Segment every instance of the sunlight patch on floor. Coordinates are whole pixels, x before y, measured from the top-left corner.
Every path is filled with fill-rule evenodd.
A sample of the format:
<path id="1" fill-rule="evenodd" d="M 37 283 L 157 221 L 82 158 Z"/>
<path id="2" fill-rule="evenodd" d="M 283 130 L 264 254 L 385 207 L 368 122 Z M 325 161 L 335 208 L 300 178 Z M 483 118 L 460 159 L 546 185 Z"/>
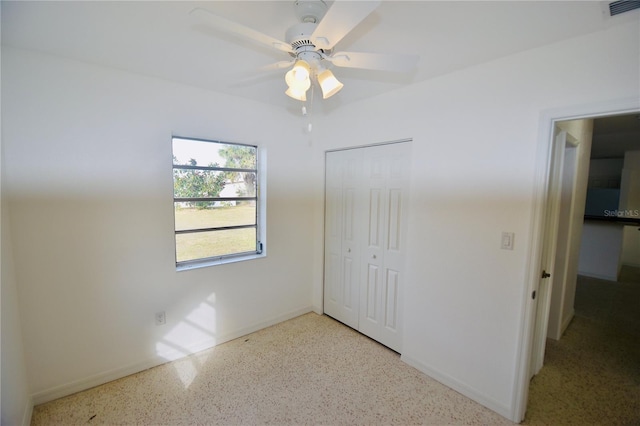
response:
<path id="1" fill-rule="evenodd" d="M 191 311 L 157 342 L 155 347 L 157 355 L 169 361 L 176 361 L 174 367 L 178 376 L 186 390 L 197 376 L 201 365 L 206 362 L 208 355 L 204 357 L 188 356 L 195 353 L 212 347 L 216 345 L 216 323 L 215 294 L 211 294 L 205 301 L 201 303 Z"/>

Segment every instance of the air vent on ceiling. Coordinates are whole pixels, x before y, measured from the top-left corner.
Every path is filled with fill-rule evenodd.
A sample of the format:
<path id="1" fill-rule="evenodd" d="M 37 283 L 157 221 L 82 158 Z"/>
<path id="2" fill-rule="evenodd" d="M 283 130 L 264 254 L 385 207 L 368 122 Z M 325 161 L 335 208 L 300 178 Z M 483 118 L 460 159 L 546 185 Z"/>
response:
<path id="1" fill-rule="evenodd" d="M 614 16 L 636 9 L 640 8 L 640 1 L 636 0 L 620 0 L 609 3 L 609 10 L 610 16 Z"/>

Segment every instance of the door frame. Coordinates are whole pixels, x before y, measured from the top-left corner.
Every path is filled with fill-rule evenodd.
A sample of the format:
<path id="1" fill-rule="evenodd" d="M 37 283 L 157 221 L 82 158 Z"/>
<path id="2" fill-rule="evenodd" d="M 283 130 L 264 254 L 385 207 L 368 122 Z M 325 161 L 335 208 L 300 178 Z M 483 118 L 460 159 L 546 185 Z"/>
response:
<path id="1" fill-rule="evenodd" d="M 538 288 L 542 271 L 540 269 L 545 244 L 552 244 L 545 233 L 547 219 L 551 207 L 548 202 L 550 182 L 555 151 L 554 132 L 557 122 L 570 120 L 587 119 L 630 113 L 640 112 L 640 98 L 626 98 L 585 105 L 573 106 L 543 111 L 540 115 L 533 200 L 534 205 L 532 218 L 531 241 L 528 249 L 529 259 L 526 269 L 527 285 L 522 295 L 521 314 L 515 381 L 513 386 L 512 413 L 511 419 L 518 422 L 523 420 L 527 406 L 532 355 L 534 348 L 534 333 L 536 322 L 536 304 L 531 298 L 532 292 Z M 548 311 L 548 306 L 543 310 Z"/>

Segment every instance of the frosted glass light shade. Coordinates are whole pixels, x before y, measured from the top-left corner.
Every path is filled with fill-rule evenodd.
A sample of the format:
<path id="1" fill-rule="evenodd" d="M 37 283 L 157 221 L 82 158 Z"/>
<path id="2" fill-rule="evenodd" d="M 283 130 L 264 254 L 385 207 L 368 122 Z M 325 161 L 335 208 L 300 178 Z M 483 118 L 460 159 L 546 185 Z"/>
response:
<path id="1" fill-rule="evenodd" d="M 285 94 L 294 99 L 301 101 L 306 101 L 306 90 L 300 90 L 290 87 L 285 91 Z"/>
<path id="2" fill-rule="evenodd" d="M 311 83 L 309 78 L 302 80 L 298 80 L 295 76 L 294 70 L 292 69 L 285 74 L 285 81 L 287 85 L 291 88 L 295 88 L 301 90 L 305 90 L 305 91 L 309 88 Z"/>
<path id="3" fill-rule="evenodd" d="M 302 101 L 306 101 L 306 91 L 311 87 L 311 82 L 309 78 L 305 80 L 300 81 L 295 78 L 293 74 L 293 70 L 291 70 L 285 74 L 285 81 L 289 87 L 285 94 L 286 94 L 294 99 Z"/>
<path id="4" fill-rule="evenodd" d="M 291 71 L 292 71 L 292 76 L 295 80 L 300 81 L 304 81 L 308 79 L 310 74 L 310 65 L 304 60 L 298 60 L 295 64 Z"/>
<path id="5" fill-rule="evenodd" d="M 285 75 L 285 81 L 288 87 L 291 87 L 295 85 L 295 79 L 293 76 L 293 70 L 289 70 Z"/>
<path id="6" fill-rule="evenodd" d="M 322 90 L 323 94 L 323 99 L 326 99 L 332 96 L 338 92 L 342 89 L 344 85 L 340 82 L 337 79 L 330 70 L 325 70 L 318 75 L 318 81 Z"/>

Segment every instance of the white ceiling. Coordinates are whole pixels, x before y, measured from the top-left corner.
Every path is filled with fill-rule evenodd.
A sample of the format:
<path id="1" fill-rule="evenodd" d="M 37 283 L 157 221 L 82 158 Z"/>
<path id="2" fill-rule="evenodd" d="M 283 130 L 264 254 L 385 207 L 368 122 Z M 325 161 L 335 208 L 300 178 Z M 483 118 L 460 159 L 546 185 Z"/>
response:
<path id="1" fill-rule="evenodd" d="M 189 17 L 188 12 L 196 7 L 201 7 L 279 39 L 284 39 L 284 30 L 297 22 L 292 1 L 260 1 L 158 2 L 154 1 L 116 2 L 109 1 L 65 2 L 2 1 L 2 44 L 41 51 L 102 65 L 157 77 L 246 98 L 297 111 L 299 103 L 285 96 L 284 70 L 266 73 L 257 72 L 259 67 L 289 58 L 286 54 L 204 28 Z M 488 2 L 383 1 L 379 7 L 337 45 L 338 50 L 416 54 L 421 58 L 414 73 L 405 75 L 341 68 L 333 69 L 336 75 L 346 86 L 337 96 L 321 102 L 325 111 L 459 69 L 568 38 L 600 30 L 619 23 L 638 19 L 638 10 L 611 19 L 606 12 L 606 2 L 584 1 L 510 1 Z"/>

